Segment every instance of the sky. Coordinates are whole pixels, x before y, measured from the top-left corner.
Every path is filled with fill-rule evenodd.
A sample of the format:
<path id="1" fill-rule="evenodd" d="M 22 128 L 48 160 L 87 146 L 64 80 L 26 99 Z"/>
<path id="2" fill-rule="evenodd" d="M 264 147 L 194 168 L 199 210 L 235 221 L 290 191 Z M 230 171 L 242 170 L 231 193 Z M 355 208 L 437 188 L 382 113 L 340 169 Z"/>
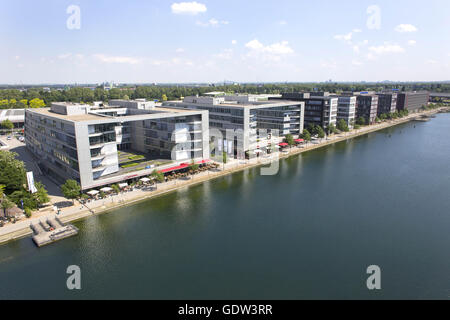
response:
<path id="1" fill-rule="evenodd" d="M 229 81 L 242 82 L 285 82 L 360 81 L 450 81 L 450 0 L 409 1 L 359 0 L 318 0 L 314 1 L 294 0 L 195 0 L 68 0 L 0 0 L 0 84 L 83 83 L 117 82 L 122 83 L 196 83 Z"/>

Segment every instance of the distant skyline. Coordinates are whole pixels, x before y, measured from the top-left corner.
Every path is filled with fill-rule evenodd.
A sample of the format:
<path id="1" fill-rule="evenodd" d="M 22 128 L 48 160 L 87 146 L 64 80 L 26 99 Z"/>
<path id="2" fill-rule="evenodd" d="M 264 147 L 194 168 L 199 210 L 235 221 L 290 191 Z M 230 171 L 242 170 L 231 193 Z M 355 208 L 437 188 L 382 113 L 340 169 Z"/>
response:
<path id="1" fill-rule="evenodd" d="M 449 0 L 415 1 L 304 1 L 300 0 L 256 1 L 186 1 L 140 0 L 132 1 L 44 0 L 38 1 L 14 0 L 0 0 L 0 37 L 2 45 L 0 52 L 0 84 L 96 83 L 107 82 L 130 83 L 201 83 L 230 81 L 241 82 L 322 82 L 332 80 L 337 82 L 420 81 L 450 81 L 450 21 L 447 17 L 450 7 Z"/>

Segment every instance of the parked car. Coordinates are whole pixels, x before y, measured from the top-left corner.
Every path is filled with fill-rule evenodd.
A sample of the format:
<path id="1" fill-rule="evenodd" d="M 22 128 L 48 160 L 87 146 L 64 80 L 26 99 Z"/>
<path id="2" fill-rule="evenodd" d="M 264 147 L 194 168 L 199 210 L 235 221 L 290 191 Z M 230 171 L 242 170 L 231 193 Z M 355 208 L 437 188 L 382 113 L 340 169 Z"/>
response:
<path id="1" fill-rule="evenodd" d="M 25 140 L 26 139 L 22 136 L 17 139 L 21 142 L 24 142 Z"/>
<path id="2" fill-rule="evenodd" d="M 8 136 L 7 139 L 7 140 L 11 140 L 12 138 L 12 136 Z"/>

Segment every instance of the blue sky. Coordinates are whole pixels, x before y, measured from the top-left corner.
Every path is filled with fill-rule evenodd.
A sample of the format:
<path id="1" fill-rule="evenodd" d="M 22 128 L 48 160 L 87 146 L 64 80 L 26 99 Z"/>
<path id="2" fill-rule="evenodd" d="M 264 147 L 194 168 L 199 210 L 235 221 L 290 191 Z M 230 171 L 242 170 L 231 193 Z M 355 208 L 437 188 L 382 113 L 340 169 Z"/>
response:
<path id="1" fill-rule="evenodd" d="M 38 1 L 20 0 L 0 0 L 0 83 L 78 83 L 111 81 L 120 82 L 214 82 L 226 80 L 245 82 L 297 81 L 383 81 L 429 81 L 450 80 L 450 0 L 411 1 L 295 0 L 229 0 L 225 1 L 187 0 L 131 0 L 127 1 L 105 0 L 42 0 Z M 79 16 L 72 10 L 67 11 L 70 6 L 79 8 Z"/>

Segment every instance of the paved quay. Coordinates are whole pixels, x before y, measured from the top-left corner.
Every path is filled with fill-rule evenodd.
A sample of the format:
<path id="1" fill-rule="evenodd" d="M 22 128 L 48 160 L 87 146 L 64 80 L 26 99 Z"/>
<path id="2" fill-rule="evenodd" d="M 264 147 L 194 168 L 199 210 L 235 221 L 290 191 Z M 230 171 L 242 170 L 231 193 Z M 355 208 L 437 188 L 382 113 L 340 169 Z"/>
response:
<path id="1" fill-rule="evenodd" d="M 439 109 L 413 114 L 401 119 L 387 121 L 382 123 L 364 127 L 350 132 L 331 136 L 315 142 L 311 142 L 301 147 L 293 147 L 283 152 L 278 152 L 267 158 L 263 157 L 250 160 L 232 160 L 228 163 L 224 165 L 222 163 L 218 169 L 199 173 L 185 180 L 180 179 L 157 184 L 157 188 L 144 188 L 107 197 L 109 198 L 92 201 L 85 205 L 75 201 L 75 205 L 67 208 L 62 208 L 60 213 L 56 216 L 64 223 L 74 221 L 115 209 L 126 206 L 174 191 L 178 189 L 201 183 L 205 181 L 217 178 L 239 171 L 254 167 L 267 165 L 279 158 L 285 158 L 359 136 L 394 126 L 399 124 L 408 122 L 424 115 L 428 116 L 438 113 Z M 32 218 L 19 221 L 14 224 L 10 223 L 0 229 L 0 244 L 27 236 L 32 234 L 29 224 L 38 224 L 54 217 L 56 213 L 52 210 L 48 210 L 40 213 Z"/>

